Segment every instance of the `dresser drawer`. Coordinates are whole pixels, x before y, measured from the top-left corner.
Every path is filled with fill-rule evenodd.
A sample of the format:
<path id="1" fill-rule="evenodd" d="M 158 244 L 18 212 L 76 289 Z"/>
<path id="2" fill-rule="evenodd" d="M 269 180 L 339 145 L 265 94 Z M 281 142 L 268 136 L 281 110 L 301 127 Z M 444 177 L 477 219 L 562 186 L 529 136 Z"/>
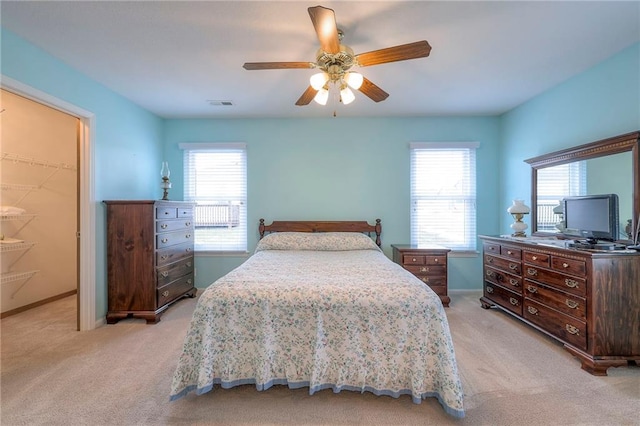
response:
<path id="1" fill-rule="evenodd" d="M 501 246 L 500 250 L 500 254 L 503 256 L 516 260 L 521 260 L 522 256 L 522 250 L 518 248 L 510 246 Z"/>
<path id="2" fill-rule="evenodd" d="M 189 257 L 174 263 L 161 267 L 157 269 L 157 287 L 161 287 L 180 277 L 188 274 L 193 272 L 194 268 L 194 262 L 193 258 Z"/>
<path id="3" fill-rule="evenodd" d="M 447 296 L 447 286 L 445 285 L 435 285 L 429 284 L 428 286 L 439 296 Z"/>
<path id="4" fill-rule="evenodd" d="M 529 280 L 525 280 L 525 297 L 555 309 L 583 321 L 586 321 L 586 300 L 570 293 L 560 291 Z"/>
<path id="5" fill-rule="evenodd" d="M 170 220 L 158 220 L 156 223 L 156 232 L 159 233 L 169 232 L 173 231 L 189 229 L 189 230 L 193 229 L 193 223 L 191 219 L 187 218 L 183 220 L 178 219 Z"/>
<path id="6" fill-rule="evenodd" d="M 522 267 L 520 262 L 512 261 L 488 255 L 485 255 L 485 264 L 502 270 L 508 272 L 518 275 L 522 273 Z"/>
<path id="7" fill-rule="evenodd" d="M 499 270 L 488 267 L 485 267 L 485 280 L 498 285 L 509 288 L 510 290 L 515 291 L 519 293 L 521 292 L 521 277 L 514 275 L 509 274 Z"/>
<path id="8" fill-rule="evenodd" d="M 587 330 L 586 323 L 541 304 L 525 299 L 524 314 L 524 318 L 537 325 L 555 336 L 572 345 L 585 351 L 587 347 Z"/>
<path id="9" fill-rule="evenodd" d="M 156 210 L 156 218 L 159 219 L 165 218 L 169 219 L 173 219 L 178 217 L 177 213 L 178 209 L 175 207 L 157 207 Z"/>
<path id="10" fill-rule="evenodd" d="M 499 255 L 500 253 L 500 246 L 499 244 L 489 243 L 485 242 L 483 245 L 484 252 L 490 254 L 494 254 Z"/>
<path id="11" fill-rule="evenodd" d="M 173 246 L 156 252 L 156 266 L 158 267 L 163 266 L 189 256 L 193 257 L 193 243 L 191 242 Z"/>
<path id="12" fill-rule="evenodd" d="M 586 279 L 582 278 L 568 276 L 560 273 L 528 265 L 525 265 L 525 278 L 537 281 L 563 291 L 569 292 L 581 297 L 586 297 Z"/>
<path id="13" fill-rule="evenodd" d="M 193 218 L 193 208 L 189 207 L 179 207 L 177 210 L 177 217 L 180 218 Z"/>
<path id="14" fill-rule="evenodd" d="M 523 255 L 525 263 L 533 264 L 539 266 L 546 267 L 550 267 L 550 260 L 551 256 L 547 254 L 544 254 L 533 252 L 524 251 Z"/>
<path id="15" fill-rule="evenodd" d="M 551 265 L 552 269 L 565 273 L 573 275 L 582 276 L 582 277 L 586 276 L 586 262 L 581 260 L 577 260 L 565 258 L 557 256 L 551 256 Z"/>
<path id="16" fill-rule="evenodd" d="M 176 298 L 182 295 L 190 289 L 194 287 L 194 283 L 193 274 L 191 273 L 174 281 L 169 284 L 164 286 L 157 289 L 157 304 L 159 307 L 164 305 L 170 302 Z"/>
<path id="17" fill-rule="evenodd" d="M 183 243 L 187 241 L 193 241 L 193 230 L 189 229 L 185 231 L 174 232 L 158 234 L 156 237 L 156 248 L 161 249 L 170 246 Z"/>
<path id="18" fill-rule="evenodd" d="M 499 305 L 521 316 L 522 314 L 522 296 L 518 294 L 503 288 L 501 286 L 485 283 L 484 296 Z"/>

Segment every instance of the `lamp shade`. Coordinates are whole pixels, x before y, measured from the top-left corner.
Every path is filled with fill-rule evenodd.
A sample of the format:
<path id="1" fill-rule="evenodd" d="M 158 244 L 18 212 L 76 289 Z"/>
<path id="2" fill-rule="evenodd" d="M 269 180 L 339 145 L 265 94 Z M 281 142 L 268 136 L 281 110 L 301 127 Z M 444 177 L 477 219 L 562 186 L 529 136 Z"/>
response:
<path id="1" fill-rule="evenodd" d="M 514 199 L 512 205 L 506 210 L 510 214 L 526 214 L 530 213 L 530 208 L 524 204 L 524 201 L 519 199 Z"/>
<path id="2" fill-rule="evenodd" d="M 356 72 L 348 72 L 350 73 L 346 73 L 344 79 L 347 84 L 352 88 L 356 90 L 357 90 L 362 86 L 363 80 L 364 79 L 362 75 Z"/>
<path id="3" fill-rule="evenodd" d="M 310 83 L 311 87 L 316 90 L 320 90 L 325 84 L 328 81 L 329 77 L 327 73 L 321 72 L 319 73 L 313 74 L 310 78 Z"/>
<path id="4" fill-rule="evenodd" d="M 318 92 L 314 98 L 314 101 L 321 105 L 326 105 L 329 96 L 329 92 L 326 88 L 321 88 Z"/>
<path id="5" fill-rule="evenodd" d="M 347 87 L 345 85 L 345 87 L 341 89 L 340 93 L 341 97 L 341 100 L 344 105 L 346 105 L 352 102 L 355 100 L 355 96 L 351 90 Z"/>

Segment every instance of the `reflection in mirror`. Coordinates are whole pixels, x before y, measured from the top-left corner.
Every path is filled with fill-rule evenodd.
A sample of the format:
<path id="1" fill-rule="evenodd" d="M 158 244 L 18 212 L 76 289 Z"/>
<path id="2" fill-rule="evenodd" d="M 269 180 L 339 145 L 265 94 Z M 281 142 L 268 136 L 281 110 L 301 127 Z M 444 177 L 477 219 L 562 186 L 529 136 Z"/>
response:
<path id="1" fill-rule="evenodd" d="M 532 172 L 531 179 L 531 221 L 532 235 L 557 235 L 561 233 L 563 220 L 560 202 L 564 197 L 571 196 L 610 194 L 617 194 L 619 201 L 619 217 L 620 239 L 640 245 L 640 132 L 637 131 L 554 152 L 525 160 L 531 167 Z"/>
<path id="2" fill-rule="evenodd" d="M 563 229 L 562 223 L 563 219 L 561 202 L 564 197 L 573 196 L 593 195 L 614 193 L 618 195 L 619 201 L 619 227 L 621 234 L 618 239 L 629 239 L 625 229 L 633 217 L 633 180 L 631 151 L 612 155 L 585 160 L 539 169 L 537 175 L 537 232 L 560 233 Z"/>

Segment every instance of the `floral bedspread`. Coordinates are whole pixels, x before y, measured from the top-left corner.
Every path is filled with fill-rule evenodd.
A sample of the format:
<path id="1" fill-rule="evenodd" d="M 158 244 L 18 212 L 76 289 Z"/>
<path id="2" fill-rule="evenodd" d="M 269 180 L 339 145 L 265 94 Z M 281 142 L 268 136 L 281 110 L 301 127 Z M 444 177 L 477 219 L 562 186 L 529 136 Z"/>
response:
<path id="1" fill-rule="evenodd" d="M 290 250 L 266 242 L 245 263 L 208 287 L 200 297 L 187 333 L 171 386 L 170 399 L 175 400 L 194 390 L 198 395 L 208 392 L 217 384 L 224 388 L 254 383 L 259 391 L 275 385 L 287 385 L 291 388 L 308 387 L 310 394 L 323 389 L 360 391 L 396 397 L 408 393 L 416 404 L 429 397 L 436 397 L 448 414 L 464 418 L 463 393 L 446 316 L 438 296 L 415 277 L 388 259 L 376 246 L 356 250 L 301 249 Z"/>

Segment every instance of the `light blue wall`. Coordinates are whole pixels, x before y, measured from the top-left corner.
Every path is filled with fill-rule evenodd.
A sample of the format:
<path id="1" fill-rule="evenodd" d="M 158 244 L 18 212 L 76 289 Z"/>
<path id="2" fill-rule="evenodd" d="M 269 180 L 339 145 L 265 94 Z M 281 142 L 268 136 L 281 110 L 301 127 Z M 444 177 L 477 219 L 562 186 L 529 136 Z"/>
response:
<path id="1" fill-rule="evenodd" d="M 478 234 L 496 234 L 509 232 L 510 219 L 505 211 L 512 198 L 530 199 L 530 170 L 524 159 L 559 149 L 640 129 L 640 45 L 636 45 L 500 117 L 359 118 L 228 120 L 162 120 L 73 69 L 12 33 L 2 29 L 1 60 L 2 74 L 96 114 L 95 140 L 96 257 L 97 317 L 102 319 L 106 312 L 106 279 L 104 199 L 159 199 L 159 165 L 164 156 L 171 164 L 173 185 L 172 198 L 181 198 L 182 156 L 176 145 L 181 142 L 244 142 L 248 143 L 249 223 L 257 224 L 258 219 L 382 219 L 384 251 L 389 255 L 389 244 L 409 242 L 409 160 L 408 143 L 412 141 L 479 141 L 477 172 L 478 178 Z M 452 258 L 449 277 L 452 289 L 481 288 L 481 258 Z M 242 262 L 244 257 L 213 257 L 197 259 L 198 287 L 204 286 Z M 257 240 L 255 225 L 250 231 L 249 248 L 253 249 Z"/>
<path id="2" fill-rule="evenodd" d="M 550 152 L 595 141 L 640 129 L 640 42 L 626 49 L 609 59 L 557 86 L 502 116 L 500 161 L 502 206 L 508 206 L 513 198 L 531 199 L 530 167 L 524 160 Z M 500 228 L 503 232 L 508 232 L 511 218 L 505 213 L 501 215 L 502 222 Z"/>
<path id="3" fill-rule="evenodd" d="M 160 166 L 162 159 L 162 143 L 163 121 L 159 118 L 92 80 L 9 31 L 1 29 L 1 74 L 95 114 L 94 154 L 95 160 L 96 236 L 96 311 L 97 319 L 104 318 L 106 311 L 106 283 L 105 222 L 104 207 L 101 201 L 107 199 L 151 199 L 159 197 Z"/>
<path id="4" fill-rule="evenodd" d="M 249 250 L 254 250 L 258 235 L 258 220 L 263 217 L 268 223 L 273 220 L 368 220 L 371 224 L 379 217 L 383 225 L 383 250 L 390 256 L 390 243 L 410 243 L 409 141 L 477 141 L 481 143 L 477 154 L 478 172 L 478 233 L 496 233 L 498 224 L 495 211 L 498 184 L 495 162 L 497 155 L 499 123 L 496 117 L 442 118 L 337 118 L 304 119 L 167 120 L 165 130 L 165 156 L 170 161 L 176 189 L 182 187 L 182 154 L 177 145 L 182 142 L 245 142 L 248 146 L 248 198 Z M 451 289 L 481 288 L 480 260 L 478 256 L 470 258 L 452 258 L 450 264 L 449 277 Z M 197 286 L 204 287 L 242 262 L 244 257 L 201 257 L 197 259 Z M 179 191 L 173 191 L 174 198 L 183 196 Z"/>

